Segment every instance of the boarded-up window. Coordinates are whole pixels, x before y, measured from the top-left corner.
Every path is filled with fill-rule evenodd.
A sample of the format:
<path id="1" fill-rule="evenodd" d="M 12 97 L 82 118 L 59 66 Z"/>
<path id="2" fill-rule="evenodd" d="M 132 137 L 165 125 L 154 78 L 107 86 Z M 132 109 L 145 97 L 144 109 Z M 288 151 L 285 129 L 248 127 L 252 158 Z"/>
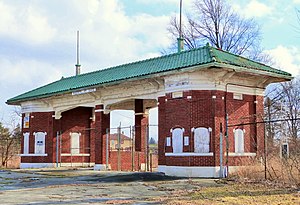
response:
<path id="1" fill-rule="evenodd" d="M 23 132 L 24 139 L 23 154 L 28 154 L 29 152 L 29 137 L 30 133 L 28 132 L 24 133 Z"/>
<path id="2" fill-rule="evenodd" d="M 194 152 L 199 153 L 209 153 L 210 137 L 210 132 L 208 128 L 200 127 L 199 128 L 193 129 L 194 135 Z"/>
<path id="3" fill-rule="evenodd" d="M 35 154 L 45 154 L 45 136 L 48 134 L 45 132 L 35 132 L 33 133 L 35 137 Z"/>
<path id="4" fill-rule="evenodd" d="M 182 153 L 183 151 L 183 137 L 184 129 L 182 128 L 176 128 L 172 130 L 172 141 L 173 153 Z"/>
<path id="5" fill-rule="evenodd" d="M 244 131 L 241 129 L 237 129 L 234 131 L 235 147 L 235 153 L 244 153 Z"/>
<path id="6" fill-rule="evenodd" d="M 80 152 L 80 137 L 81 133 L 75 132 L 71 133 L 70 132 L 71 140 L 71 153 L 74 154 L 79 154 Z"/>

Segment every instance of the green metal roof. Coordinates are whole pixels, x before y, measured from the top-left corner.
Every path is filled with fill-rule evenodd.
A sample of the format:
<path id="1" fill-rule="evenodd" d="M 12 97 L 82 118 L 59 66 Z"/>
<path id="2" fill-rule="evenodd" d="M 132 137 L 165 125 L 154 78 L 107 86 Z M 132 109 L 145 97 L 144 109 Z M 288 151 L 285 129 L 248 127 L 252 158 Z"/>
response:
<path id="1" fill-rule="evenodd" d="M 7 104 L 18 104 L 18 102 L 48 97 L 55 95 L 78 90 L 85 88 L 94 87 L 105 84 L 130 79 L 140 78 L 144 76 L 146 78 L 153 74 L 163 74 L 164 72 L 187 68 L 199 65 L 204 65 L 212 63 L 218 63 L 225 66 L 230 65 L 246 68 L 250 72 L 255 72 L 255 70 L 264 71 L 270 74 L 268 75 L 276 74 L 284 78 L 291 79 L 291 74 L 250 60 L 215 48 L 207 45 L 196 49 L 181 52 L 131 63 L 105 69 L 70 77 L 64 78 L 54 82 L 22 94 L 8 100 L 7 99 Z"/>

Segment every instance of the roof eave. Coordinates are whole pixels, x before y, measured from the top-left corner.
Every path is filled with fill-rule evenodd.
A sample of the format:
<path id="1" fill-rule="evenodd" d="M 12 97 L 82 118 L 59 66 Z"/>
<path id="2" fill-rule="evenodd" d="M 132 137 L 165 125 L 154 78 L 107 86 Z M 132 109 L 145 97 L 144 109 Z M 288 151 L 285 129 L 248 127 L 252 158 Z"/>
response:
<path id="1" fill-rule="evenodd" d="M 192 71 L 205 68 L 209 68 L 214 67 L 231 69 L 236 71 L 237 72 L 242 72 L 249 73 L 257 75 L 264 75 L 273 77 L 281 80 L 288 81 L 293 79 L 293 77 L 291 76 L 266 71 L 251 69 L 244 67 L 227 64 L 217 62 L 213 61 L 215 62 L 207 62 L 207 63 L 190 66 L 178 68 L 174 70 L 167 71 L 155 73 L 147 75 L 139 76 L 131 78 L 124 79 L 117 81 L 113 81 L 105 83 L 82 87 L 70 90 L 63 91 L 39 96 L 35 96 L 16 100 L 12 100 L 10 99 L 6 101 L 6 104 L 11 105 L 16 105 L 20 106 L 22 102 L 24 102 L 32 100 L 42 99 L 50 97 L 53 97 L 66 94 L 84 89 L 91 88 L 95 88 L 103 86 L 109 86 L 118 84 L 122 83 L 126 81 L 132 81 L 150 78 L 153 77 L 160 77 L 168 75 L 177 73 L 181 71 Z"/>
<path id="2" fill-rule="evenodd" d="M 26 101 L 42 99 L 50 97 L 53 97 L 70 93 L 84 89 L 91 88 L 95 88 L 103 86 L 109 86 L 119 84 L 125 82 L 145 79 L 153 77 L 161 77 L 167 75 L 174 74 L 184 70 L 185 71 L 189 70 L 190 71 L 196 70 L 200 68 L 207 68 L 211 67 L 215 65 L 215 63 L 209 62 L 210 63 L 196 65 L 192 66 L 184 67 L 173 70 L 162 72 L 155 73 L 147 75 L 139 76 L 131 78 L 129 78 L 117 81 L 113 81 L 105 83 L 82 87 L 70 90 L 63 91 L 44 95 L 36 96 L 14 100 L 10 100 L 10 99 L 6 101 L 6 104 L 11 105 L 16 105 L 20 106 L 22 102 L 26 102 Z"/>
<path id="3" fill-rule="evenodd" d="M 261 75 L 270 76 L 276 78 L 283 79 L 281 80 L 289 81 L 293 79 L 294 77 L 292 76 L 270 72 L 266 71 L 258 70 L 253 69 L 240 66 L 238 66 L 227 64 L 220 63 L 216 62 L 214 66 L 222 68 L 220 67 L 236 70 L 234 71 L 239 72 L 250 73 L 256 75 Z"/>

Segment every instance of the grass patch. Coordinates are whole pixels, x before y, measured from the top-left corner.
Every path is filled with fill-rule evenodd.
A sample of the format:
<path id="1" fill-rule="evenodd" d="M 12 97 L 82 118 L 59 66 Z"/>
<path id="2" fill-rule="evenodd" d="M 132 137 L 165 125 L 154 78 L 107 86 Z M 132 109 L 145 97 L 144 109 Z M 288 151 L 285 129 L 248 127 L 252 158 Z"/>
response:
<path id="1" fill-rule="evenodd" d="M 264 185 L 260 184 L 240 184 L 230 183 L 223 186 L 209 187 L 204 187 L 196 191 L 181 196 L 177 196 L 176 199 L 172 199 L 168 200 L 168 204 L 228 204 L 232 205 L 245 204 L 249 205 L 260 204 L 300 204 L 300 194 L 298 190 L 291 189 L 268 187 Z"/>
<path id="2" fill-rule="evenodd" d="M 6 185 L 13 184 L 13 182 L 9 181 L 0 181 L 0 185 Z"/>

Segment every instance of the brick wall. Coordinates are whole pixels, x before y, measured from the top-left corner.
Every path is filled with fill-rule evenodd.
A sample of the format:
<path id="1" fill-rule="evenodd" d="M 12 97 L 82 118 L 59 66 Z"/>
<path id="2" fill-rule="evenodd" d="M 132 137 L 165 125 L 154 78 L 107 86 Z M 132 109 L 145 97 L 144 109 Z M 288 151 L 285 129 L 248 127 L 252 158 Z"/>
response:
<path id="1" fill-rule="evenodd" d="M 30 121 L 29 128 L 23 128 L 24 116 L 25 116 L 23 113 L 22 118 L 22 132 L 28 132 L 30 133 L 29 140 L 29 152 L 30 154 L 34 154 L 35 144 L 35 138 L 33 134 L 35 132 L 47 132 L 47 134 L 45 138 L 45 153 L 49 155 L 47 156 L 31 156 L 21 157 L 21 163 L 52 163 L 54 159 L 53 158 L 53 145 L 54 147 L 53 140 L 54 139 L 56 134 L 53 130 L 54 124 L 54 118 L 51 116 L 55 113 L 53 112 L 36 112 L 34 113 L 30 113 Z M 22 150 L 21 153 L 23 153 L 24 147 L 24 138 L 22 134 L 21 147 Z"/>
<path id="2" fill-rule="evenodd" d="M 92 113 L 92 108 L 79 107 L 62 113 L 61 119 L 57 120 L 53 117 L 54 112 L 38 112 L 30 114 L 30 128 L 22 128 L 23 132 L 30 132 L 29 147 L 29 153 L 33 155 L 34 151 L 35 141 L 33 133 L 36 132 L 47 132 L 45 144 L 45 153 L 49 156 L 26 156 L 21 158 L 21 163 L 52 163 L 56 162 L 56 139 L 57 131 L 61 132 L 59 145 L 61 145 L 61 153 L 70 153 L 70 132 L 81 132 L 80 141 L 80 153 L 90 153 L 90 134 L 95 130 L 90 130 Z M 76 162 L 90 162 L 90 157 L 78 157 L 72 156 L 72 160 L 70 156 L 58 156 L 62 163 Z M 22 140 L 21 147 L 23 153 L 24 142 L 23 135 Z"/>
<path id="3" fill-rule="evenodd" d="M 91 119 L 93 110 L 92 108 L 82 107 L 78 107 L 71 110 L 62 113 L 62 116 L 60 120 L 61 134 L 61 153 L 71 153 L 71 138 L 70 133 L 74 132 L 78 132 L 81 134 L 79 138 L 80 149 L 79 153 L 83 153 L 88 154 L 90 153 L 90 138 L 91 132 L 95 131 L 90 129 L 92 121 Z M 75 162 L 73 163 L 82 162 L 89 162 L 91 157 L 71 156 L 73 157 L 65 156 L 61 156 L 61 162 L 64 163 Z"/>
<path id="4" fill-rule="evenodd" d="M 125 171 L 131 171 L 132 169 L 132 152 L 130 151 L 121 151 L 120 154 L 120 170 Z M 141 170 L 141 164 L 144 163 L 145 163 L 146 156 L 144 152 L 135 152 L 134 155 L 134 171 Z M 118 151 L 110 151 L 109 154 L 109 164 L 111 165 L 111 169 L 114 170 L 118 170 Z"/>
<path id="5" fill-rule="evenodd" d="M 172 99 L 172 94 L 170 93 L 158 99 L 159 103 L 159 155 L 158 165 L 181 166 L 218 166 L 220 162 L 220 132 L 222 128 L 223 136 L 225 133 L 225 109 L 229 116 L 229 125 L 248 123 L 254 123 L 259 113 L 263 113 L 263 96 L 244 95 L 242 100 L 233 99 L 233 93 L 227 93 L 223 91 L 185 91 L 182 98 L 176 98 Z M 186 157 L 170 156 L 166 157 L 164 152 L 172 152 L 172 147 L 165 147 L 165 141 L 167 136 L 171 137 L 170 128 L 179 126 L 185 128 L 184 136 L 189 136 L 189 146 L 184 148 L 184 152 L 193 152 L 194 148 L 194 140 L 191 131 L 192 127 L 208 127 L 212 128 L 210 146 L 210 152 L 214 152 L 214 157 L 202 157 L 198 156 Z M 234 152 L 234 134 L 233 130 L 239 128 L 245 130 L 244 140 L 245 152 L 256 152 L 257 149 L 263 149 L 263 137 L 258 134 L 263 132 L 262 126 L 251 124 L 241 126 L 237 125 L 228 129 L 229 141 L 229 152 Z M 229 165 L 236 165 L 235 159 L 241 164 L 243 159 L 248 157 L 231 157 L 229 161 Z M 223 152 L 226 153 L 226 141 L 224 136 L 223 138 Z M 225 159 L 222 160 L 225 164 Z"/>

